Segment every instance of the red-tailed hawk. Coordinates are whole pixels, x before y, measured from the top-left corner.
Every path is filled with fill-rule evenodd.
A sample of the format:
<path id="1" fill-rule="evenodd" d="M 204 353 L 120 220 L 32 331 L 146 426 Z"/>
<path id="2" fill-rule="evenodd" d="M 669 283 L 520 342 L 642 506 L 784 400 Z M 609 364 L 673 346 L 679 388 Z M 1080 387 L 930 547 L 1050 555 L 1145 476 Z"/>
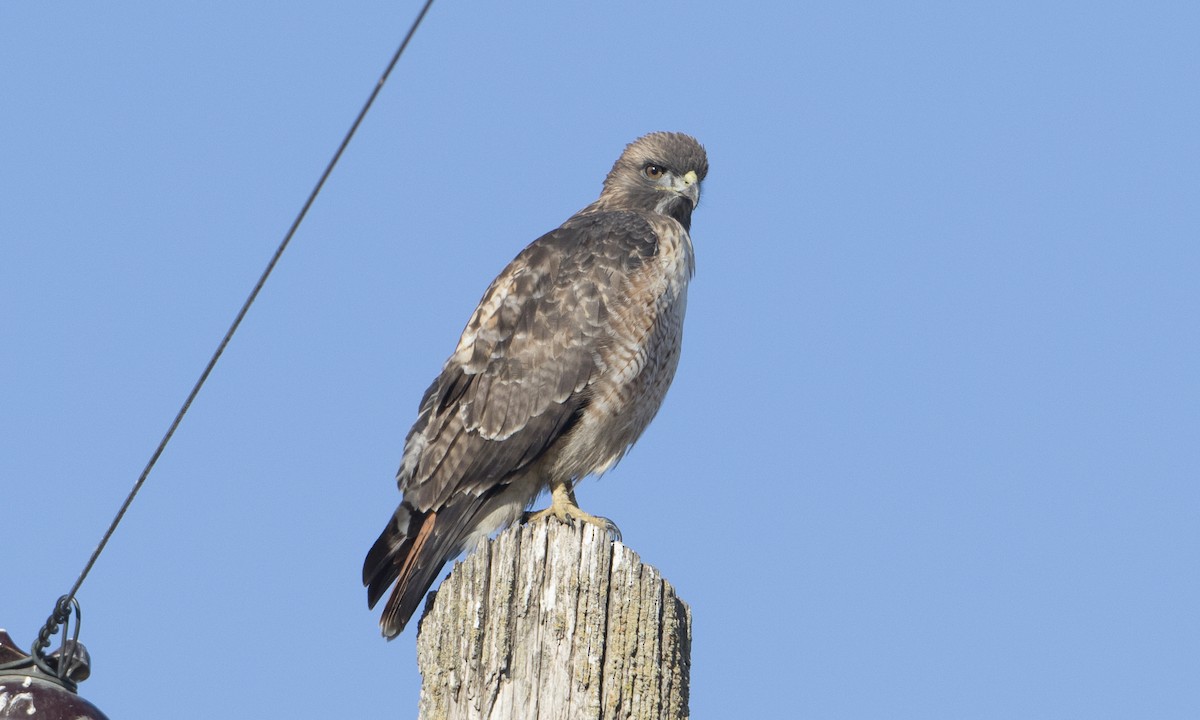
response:
<path id="1" fill-rule="evenodd" d="M 643 432 L 658 410 L 678 365 L 688 283 L 695 269 L 689 224 L 708 168 L 705 149 L 690 135 L 660 132 L 647 135 L 628 145 L 609 173 L 598 200 L 525 248 L 493 281 L 468 322 L 452 355 L 421 401 L 418 418 L 407 437 L 398 479 L 402 501 L 364 561 L 363 578 L 371 608 L 395 582 L 379 623 L 385 637 L 392 638 L 401 632 L 445 563 L 475 542 L 520 518 L 541 492 L 551 490 L 551 507 L 531 517 L 597 523 L 616 535 L 616 525 L 578 509 L 572 487 L 585 476 L 602 473 L 616 464 Z"/>

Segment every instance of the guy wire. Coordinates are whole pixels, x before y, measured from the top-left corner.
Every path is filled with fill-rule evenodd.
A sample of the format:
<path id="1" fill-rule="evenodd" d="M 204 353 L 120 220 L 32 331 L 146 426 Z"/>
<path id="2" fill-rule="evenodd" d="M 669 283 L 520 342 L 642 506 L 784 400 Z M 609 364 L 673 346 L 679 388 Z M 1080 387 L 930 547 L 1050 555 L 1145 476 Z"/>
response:
<path id="1" fill-rule="evenodd" d="M 182 405 L 85 566 L 67 594 L 59 599 L 58 608 L 72 601 L 150 473 L 221 356 L 285 250 L 384 85 L 432 4 L 433 0 L 426 0 L 395 53 L 303 205 L 278 247 Z M 48 619 L 44 630 L 49 629 L 49 635 L 56 633 L 59 622 L 57 612 Z"/>

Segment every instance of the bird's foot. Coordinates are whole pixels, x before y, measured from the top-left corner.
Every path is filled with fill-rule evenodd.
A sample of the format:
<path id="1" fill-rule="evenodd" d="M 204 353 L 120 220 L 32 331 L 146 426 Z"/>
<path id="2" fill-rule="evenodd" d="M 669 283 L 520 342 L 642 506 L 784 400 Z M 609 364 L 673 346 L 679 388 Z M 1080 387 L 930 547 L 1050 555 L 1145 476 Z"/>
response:
<path id="1" fill-rule="evenodd" d="M 613 541 L 621 541 L 622 535 L 616 524 L 607 518 L 590 514 L 579 508 L 572 491 L 560 485 L 555 485 L 552 491 L 551 505 L 546 509 L 536 512 L 526 512 L 522 519 L 524 523 L 546 520 L 553 518 L 565 524 L 573 524 L 580 522 L 596 526 L 602 529 Z"/>

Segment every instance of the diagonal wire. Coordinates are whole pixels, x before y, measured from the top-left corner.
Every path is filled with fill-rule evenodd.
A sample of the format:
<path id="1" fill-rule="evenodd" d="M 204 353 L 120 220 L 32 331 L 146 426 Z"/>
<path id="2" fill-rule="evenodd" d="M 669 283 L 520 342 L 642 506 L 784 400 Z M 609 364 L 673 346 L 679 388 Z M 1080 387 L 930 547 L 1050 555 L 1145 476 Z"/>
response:
<path id="1" fill-rule="evenodd" d="M 317 197 L 416 31 L 434 0 L 426 1 L 346 134 L 258 280 L 182 405 L 85 566 L 66 596 L 60 598 L 59 606 L 72 601 L 150 473 L 221 356 Z M 46 628 L 51 628 L 49 635 L 57 631 L 59 612 L 47 619 Z"/>

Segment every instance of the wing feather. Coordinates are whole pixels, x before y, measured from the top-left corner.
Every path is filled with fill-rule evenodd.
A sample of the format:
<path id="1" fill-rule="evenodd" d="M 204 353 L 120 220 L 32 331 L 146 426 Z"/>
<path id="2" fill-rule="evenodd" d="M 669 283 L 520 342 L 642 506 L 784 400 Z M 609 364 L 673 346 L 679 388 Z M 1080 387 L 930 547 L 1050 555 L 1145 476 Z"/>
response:
<path id="1" fill-rule="evenodd" d="M 578 216 L 530 245 L 513 260 L 488 288 L 462 333 L 458 347 L 427 392 L 418 419 L 409 436 L 398 481 L 407 501 L 420 511 L 434 510 L 459 492 L 480 496 L 533 462 L 573 426 L 589 401 L 587 387 L 602 368 L 602 349 L 608 341 L 607 315 L 623 296 L 629 278 L 658 247 L 651 225 L 634 213 L 610 212 Z"/>

